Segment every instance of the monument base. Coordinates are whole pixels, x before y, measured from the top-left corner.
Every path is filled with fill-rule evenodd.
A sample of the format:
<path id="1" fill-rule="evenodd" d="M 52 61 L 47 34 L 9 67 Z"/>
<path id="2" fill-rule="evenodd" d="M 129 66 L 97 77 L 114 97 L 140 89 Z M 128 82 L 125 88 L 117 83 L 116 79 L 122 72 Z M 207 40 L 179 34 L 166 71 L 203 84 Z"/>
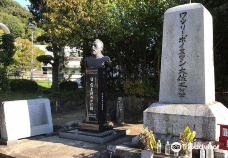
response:
<path id="1" fill-rule="evenodd" d="M 220 128 L 218 124 L 228 124 L 228 109 L 222 104 L 218 102 L 213 102 L 209 104 L 174 104 L 154 103 L 144 111 L 143 122 L 144 120 L 144 127 L 148 126 L 154 132 L 156 139 L 160 139 L 163 142 L 170 140 L 170 142 L 178 141 L 180 133 L 184 133 L 183 132 L 186 126 L 189 126 L 191 130 L 196 131 L 196 139 L 204 141 L 213 141 L 219 139 L 220 132 Z"/>
<path id="2" fill-rule="evenodd" d="M 7 145 L 5 146 L 13 145 L 18 143 L 18 140 L 6 140 L 2 138 L 0 140 L 0 145 Z"/>
<path id="3" fill-rule="evenodd" d="M 83 123 L 79 123 L 78 126 L 79 126 L 78 130 L 82 131 L 95 132 L 103 132 L 108 130 L 112 130 L 114 125 L 112 122 L 102 123 L 95 123 L 89 122 L 85 122 Z"/>
<path id="4" fill-rule="evenodd" d="M 130 133 L 130 131 L 128 128 L 127 130 L 123 129 L 116 129 L 105 131 L 106 132 L 97 133 L 81 131 L 77 130 L 79 129 L 76 129 L 72 130 L 59 132 L 59 137 L 62 138 L 74 139 L 77 140 L 90 142 L 94 143 L 103 144 L 110 141 L 115 139 L 126 135 Z"/>

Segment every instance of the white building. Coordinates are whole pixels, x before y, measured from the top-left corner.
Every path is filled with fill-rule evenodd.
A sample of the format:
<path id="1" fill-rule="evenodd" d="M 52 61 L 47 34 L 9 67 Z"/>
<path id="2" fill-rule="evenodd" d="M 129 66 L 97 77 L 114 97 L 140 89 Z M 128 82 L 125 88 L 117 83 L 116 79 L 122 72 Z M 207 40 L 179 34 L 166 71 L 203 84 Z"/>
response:
<path id="1" fill-rule="evenodd" d="M 81 68 L 80 63 L 82 59 L 82 57 L 80 57 L 80 53 L 82 53 L 82 51 L 75 48 L 76 47 L 71 48 L 68 46 L 66 46 L 62 52 L 67 59 L 68 59 L 66 63 L 65 61 L 65 70 L 68 70 L 63 73 L 62 70 L 62 68 L 60 68 L 60 77 L 59 75 L 60 80 L 64 78 L 68 78 L 71 73 L 70 79 L 71 81 L 75 81 L 79 83 L 80 86 L 81 77 L 80 70 Z M 47 77 L 51 79 L 52 77 L 52 65 L 50 64 L 43 64 L 41 67 L 41 74 L 43 75 L 47 75 Z M 35 45 L 35 46 L 44 51 L 45 51 L 45 55 L 49 55 L 53 56 L 53 52 L 49 51 L 46 49 L 47 45 Z"/>

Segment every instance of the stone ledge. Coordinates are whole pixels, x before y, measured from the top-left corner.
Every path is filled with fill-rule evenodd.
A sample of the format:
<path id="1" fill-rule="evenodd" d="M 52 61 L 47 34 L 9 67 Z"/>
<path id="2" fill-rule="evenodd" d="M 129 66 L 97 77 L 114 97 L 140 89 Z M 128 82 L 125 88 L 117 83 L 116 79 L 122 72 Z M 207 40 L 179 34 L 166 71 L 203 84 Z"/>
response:
<path id="1" fill-rule="evenodd" d="M 216 124 L 223 124 L 228 122 L 228 109 L 222 104 L 218 102 L 213 102 L 209 104 L 174 104 L 154 103 L 148 108 L 144 111 L 144 127 L 148 126 L 149 128 L 153 130 L 154 134 L 158 135 L 165 137 L 179 137 L 179 134 L 183 132 L 186 126 L 189 126 L 191 130 L 196 130 L 196 139 L 207 140 L 211 141 L 218 140 L 220 132 L 220 127 Z"/>
<path id="2" fill-rule="evenodd" d="M 89 142 L 101 144 L 103 144 L 110 141 L 118 138 L 124 136 L 128 135 L 130 133 L 130 129 L 115 129 L 99 133 L 90 132 L 80 131 L 77 128 L 73 130 L 63 131 L 59 132 L 59 137 L 62 138 L 74 139 L 77 140 Z"/>
<path id="3" fill-rule="evenodd" d="M 133 148 L 131 148 L 127 146 L 116 146 L 116 150 L 115 153 L 112 154 L 116 157 L 123 158 L 141 158 L 141 149 Z"/>
<path id="4" fill-rule="evenodd" d="M 214 152 L 214 157 L 217 158 L 228 158 L 228 151 L 227 150 L 215 149 Z"/>

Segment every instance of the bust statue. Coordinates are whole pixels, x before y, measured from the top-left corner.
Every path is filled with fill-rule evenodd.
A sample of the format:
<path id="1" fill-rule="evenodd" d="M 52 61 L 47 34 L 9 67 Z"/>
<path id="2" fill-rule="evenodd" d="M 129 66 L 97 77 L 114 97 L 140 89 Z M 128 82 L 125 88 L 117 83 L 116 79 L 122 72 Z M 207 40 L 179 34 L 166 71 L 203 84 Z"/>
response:
<path id="1" fill-rule="evenodd" d="M 104 62 L 109 62 L 110 60 L 108 56 L 103 56 L 103 54 L 101 53 L 103 50 L 103 42 L 101 40 L 97 39 L 95 39 L 95 40 L 92 44 L 91 53 L 91 57 L 87 57 L 83 60 L 87 63 L 87 67 L 90 68 L 95 68 L 102 67 L 104 64 Z"/>

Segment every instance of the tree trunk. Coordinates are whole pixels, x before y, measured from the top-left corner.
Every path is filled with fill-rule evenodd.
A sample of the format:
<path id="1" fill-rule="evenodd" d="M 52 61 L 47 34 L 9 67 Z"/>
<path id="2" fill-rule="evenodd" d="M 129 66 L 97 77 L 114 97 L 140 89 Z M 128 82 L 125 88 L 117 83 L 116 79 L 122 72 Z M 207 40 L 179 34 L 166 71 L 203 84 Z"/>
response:
<path id="1" fill-rule="evenodd" d="M 3 72 L 5 74 L 7 74 L 7 65 L 4 65 Z"/>
<path id="2" fill-rule="evenodd" d="M 51 89 L 55 91 L 59 90 L 58 89 L 58 79 L 59 63 L 58 50 L 57 46 L 53 45 L 53 51 L 54 59 L 54 63 L 52 65 L 52 84 Z"/>

